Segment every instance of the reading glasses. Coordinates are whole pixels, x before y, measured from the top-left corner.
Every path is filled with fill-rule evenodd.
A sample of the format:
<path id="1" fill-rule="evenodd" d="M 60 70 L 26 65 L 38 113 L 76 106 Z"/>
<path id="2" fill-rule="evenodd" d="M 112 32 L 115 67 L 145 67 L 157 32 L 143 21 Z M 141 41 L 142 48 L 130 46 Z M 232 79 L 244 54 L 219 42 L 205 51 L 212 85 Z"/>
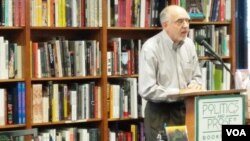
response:
<path id="1" fill-rule="evenodd" d="M 178 25 L 179 26 L 183 25 L 185 23 L 189 24 L 190 23 L 190 19 L 186 18 L 182 18 L 184 19 L 177 19 L 174 23 Z"/>

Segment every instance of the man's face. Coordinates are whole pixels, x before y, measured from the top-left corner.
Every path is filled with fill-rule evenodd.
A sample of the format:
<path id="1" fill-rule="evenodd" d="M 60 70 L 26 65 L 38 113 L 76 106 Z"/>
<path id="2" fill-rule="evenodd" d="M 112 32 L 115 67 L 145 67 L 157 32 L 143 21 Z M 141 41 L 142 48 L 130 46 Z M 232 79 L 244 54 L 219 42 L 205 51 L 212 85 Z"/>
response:
<path id="1" fill-rule="evenodd" d="M 179 9 L 179 10 L 172 11 L 176 13 L 172 13 L 170 18 L 168 22 L 167 20 L 163 25 L 164 30 L 166 31 L 172 40 L 176 43 L 177 43 L 185 39 L 186 38 L 189 31 L 189 20 L 190 20 L 189 16 L 185 10 Z"/>

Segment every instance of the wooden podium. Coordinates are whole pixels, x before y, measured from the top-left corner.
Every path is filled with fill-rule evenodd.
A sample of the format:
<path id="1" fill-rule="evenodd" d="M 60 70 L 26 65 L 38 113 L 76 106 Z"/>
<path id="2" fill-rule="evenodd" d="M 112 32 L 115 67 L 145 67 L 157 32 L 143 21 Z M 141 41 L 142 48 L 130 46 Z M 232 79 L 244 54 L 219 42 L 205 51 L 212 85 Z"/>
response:
<path id="1" fill-rule="evenodd" d="M 169 97 L 174 98 L 183 98 L 185 99 L 186 107 L 186 124 L 187 128 L 188 136 L 189 141 L 201 141 L 197 139 L 196 138 L 197 131 L 196 126 L 196 121 L 195 121 L 197 117 L 196 116 L 195 108 L 197 108 L 195 104 L 195 98 L 196 100 L 198 96 L 199 97 L 201 98 L 205 96 L 219 97 L 223 96 L 224 97 L 236 95 L 240 96 L 239 94 L 246 91 L 245 89 L 240 89 L 238 90 L 221 90 L 205 91 L 188 93 L 175 95 L 172 95 Z M 242 113 L 244 114 L 243 110 Z"/>

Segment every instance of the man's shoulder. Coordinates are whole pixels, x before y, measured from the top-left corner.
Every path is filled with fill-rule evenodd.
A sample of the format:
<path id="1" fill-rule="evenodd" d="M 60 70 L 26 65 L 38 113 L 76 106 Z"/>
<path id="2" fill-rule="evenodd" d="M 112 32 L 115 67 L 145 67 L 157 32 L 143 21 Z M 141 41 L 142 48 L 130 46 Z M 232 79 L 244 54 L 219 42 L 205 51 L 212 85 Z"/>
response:
<path id="1" fill-rule="evenodd" d="M 152 36 L 145 41 L 144 44 L 154 44 L 155 45 L 158 41 L 159 43 L 159 41 L 161 38 L 161 32 L 158 33 L 153 36 Z"/>

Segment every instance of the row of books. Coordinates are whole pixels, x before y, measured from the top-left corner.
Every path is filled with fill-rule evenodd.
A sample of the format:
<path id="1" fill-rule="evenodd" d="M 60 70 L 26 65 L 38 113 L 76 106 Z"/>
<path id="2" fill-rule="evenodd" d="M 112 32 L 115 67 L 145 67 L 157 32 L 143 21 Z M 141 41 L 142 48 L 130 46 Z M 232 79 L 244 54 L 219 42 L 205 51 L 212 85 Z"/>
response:
<path id="1" fill-rule="evenodd" d="M 108 94 L 107 98 L 108 106 L 108 114 L 110 119 L 117 118 L 134 118 L 143 117 L 143 113 L 146 103 L 138 94 L 137 82 L 137 78 L 122 78 L 124 79 L 114 80 L 110 80 L 110 82 L 108 86 Z"/>
<path id="2" fill-rule="evenodd" d="M 70 128 L 52 129 L 48 129 L 40 131 L 39 132 L 38 139 L 41 141 L 100 141 L 101 139 L 101 134 L 99 129 L 97 128 L 80 128 L 70 127 Z"/>
<path id="3" fill-rule="evenodd" d="M 205 1 L 202 3 L 204 8 L 202 9 L 204 9 L 204 13 L 206 13 L 205 16 L 206 14 L 206 19 L 209 19 L 209 21 L 220 21 L 222 22 L 227 21 L 231 21 L 231 0 L 207 0 L 209 1 Z"/>
<path id="4" fill-rule="evenodd" d="M 32 115 L 33 123 L 54 122 L 63 120 L 67 121 L 67 120 L 71 121 L 84 120 L 94 118 L 101 118 L 101 88 L 94 83 L 96 82 L 80 83 L 60 84 L 49 81 L 48 84 L 32 84 Z"/>
<path id="5" fill-rule="evenodd" d="M 108 10 L 108 27 L 153 27 L 160 26 L 159 18 L 159 14 L 162 9 L 167 5 L 168 5 L 168 1 L 166 0 L 108 0 L 107 4 Z"/>
<path id="6" fill-rule="evenodd" d="M 13 85 L 5 88 L 0 88 L 0 110 L 1 108 L 0 117 L 0 126 L 2 125 L 21 124 L 25 124 L 26 122 L 26 110 L 25 93 L 25 86 L 24 82 L 19 82 Z"/>
<path id="7" fill-rule="evenodd" d="M 23 0 L 1 0 L 0 3 L 0 26 L 14 26 L 16 27 L 21 26 L 25 26 L 25 1 Z"/>
<path id="8" fill-rule="evenodd" d="M 101 74 L 101 53 L 99 47 L 99 42 L 95 40 L 87 40 L 69 41 L 61 38 L 45 42 L 32 42 L 33 56 L 33 78 L 52 77 L 59 77 L 80 76 L 96 76 Z"/>
<path id="9" fill-rule="evenodd" d="M 190 0 L 175 0 L 175 4 L 179 5 L 187 9 L 188 12 L 192 12 L 193 8 L 194 10 L 194 5 L 198 7 L 199 12 L 203 12 L 202 13 L 204 16 L 205 21 L 218 21 L 222 22 L 227 21 L 231 21 L 231 0 L 198 0 L 194 1 Z"/>
<path id="10" fill-rule="evenodd" d="M 129 75 L 138 74 L 138 68 L 139 54 L 141 46 L 141 40 L 133 39 L 126 39 L 119 37 L 115 38 L 112 38 L 109 42 L 109 44 L 107 54 L 107 71 L 108 69 L 107 75 Z"/>
<path id="11" fill-rule="evenodd" d="M 18 43 L 11 43 L 2 36 L 0 36 L 0 62 L 3 62 L 1 63 L 0 64 L 0 79 L 11 79 L 22 78 L 22 46 L 17 44 Z"/>
<path id="12" fill-rule="evenodd" d="M 30 0 L 30 13 L 31 21 L 30 21 L 32 26 L 39 26 L 60 27 L 101 27 L 102 25 L 102 0 Z"/>
<path id="13" fill-rule="evenodd" d="M 110 126 L 109 137 L 109 141 L 145 141 L 145 137 L 144 124 L 143 122 L 139 122 L 138 124 L 132 124 L 128 126 L 130 128 L 119 129 L 111 127 Z"/>
<path id="14" fill-rule="evenodd" d="M 211 46 L 213 51 L 217 53 L 217 54 L 221 56 L 225 56 L 229 57 L 230 51 L 229 50 L 230 43 L 229 45 L 230 36 L 227 32 L 227 27 L 225 26 L 219 26 L 215 27 L 215 25 L 204 25 L 206 26 L 201 26 L 198 28 L 191 28 L 189 32 L 189 37 L 193 40 L 195 41 L 195 37 L 196 37 L 199 35 L 203 35 L 206 39 L 206 40 Z M 198 57 L 199 56 L 207 56 L 207 55 L 203 46 L 196 44 L 196 49 Z"/>

